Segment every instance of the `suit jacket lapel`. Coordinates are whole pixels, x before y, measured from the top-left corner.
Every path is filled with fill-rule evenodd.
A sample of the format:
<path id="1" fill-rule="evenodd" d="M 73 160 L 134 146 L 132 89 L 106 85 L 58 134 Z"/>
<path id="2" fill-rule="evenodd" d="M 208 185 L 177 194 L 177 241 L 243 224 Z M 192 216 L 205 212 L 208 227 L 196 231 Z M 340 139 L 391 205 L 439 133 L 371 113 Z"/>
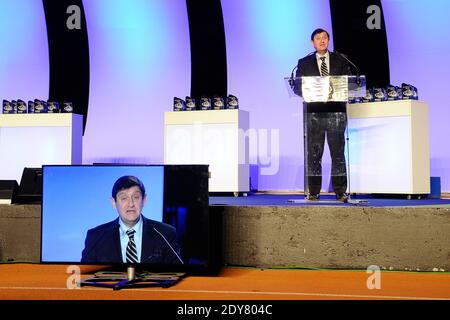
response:
<path id="1" fill-rule="evenodd" d="M 119 217 L 115 220 L 115 224 L 113 226 L 112 236 L 114 245 L 113 248 L 113 254 L 114 256 L 112 261 L 123 261 L 122 258 L 121 246 L 120 239 L 119 220 L 118 221 Z"/>
<path id="2" fill-rule="evenodd" d="M 320 73 L 319 66 L 318 66 L 316 54 L 315 54 L 310 57 L 312 57 L 312 61 L 314 73 L 313 76 L 318 76 L 322 75 Z"/>
<path id="3" fill-rule="evenodd" d="M 339 73 L 337 66 L 337 62 L 335 58 L 335 55 L 330 52 L 329 51 L 330 59 L 330 75 L 338 75 Z"/>

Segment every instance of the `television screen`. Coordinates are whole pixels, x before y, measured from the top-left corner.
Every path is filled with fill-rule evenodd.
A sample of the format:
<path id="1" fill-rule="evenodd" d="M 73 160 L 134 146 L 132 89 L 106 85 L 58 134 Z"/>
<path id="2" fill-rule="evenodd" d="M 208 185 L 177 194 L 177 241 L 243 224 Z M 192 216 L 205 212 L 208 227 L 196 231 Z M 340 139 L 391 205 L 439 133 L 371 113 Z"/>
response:
<path id="1" fill-rule="evenodd" d="M 210 229 L 215 225 L 209 216 L 208 203 L 208 165 L 113 165 L 102 164 L 73 166 L 55 165 L 42 166 L 42 212 L 41 263 L 90 264 L 122 267 L 126 265 L 146 268 L 146 270 L 166 271 L 179 270 L 189 272 L 214 272 L 220 262 L 220 245 L 217 236 L 221 232 Z"/>

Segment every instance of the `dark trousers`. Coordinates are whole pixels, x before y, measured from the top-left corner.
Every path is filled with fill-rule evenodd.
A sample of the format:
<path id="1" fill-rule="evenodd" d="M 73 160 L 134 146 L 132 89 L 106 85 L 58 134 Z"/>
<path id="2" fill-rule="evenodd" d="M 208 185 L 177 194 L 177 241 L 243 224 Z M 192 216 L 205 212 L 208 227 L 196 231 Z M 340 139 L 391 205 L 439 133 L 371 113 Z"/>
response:
<path id="1" fill-rule="evenodd" d="M 313 112 L 311 113 L 306 113 L 306 138 L 307 164 L 306 173 L 307 183 L 305 180 L 305 185 L 308 185 L 308 194 L 319 194 L 322 182 L 322 158 L 324 149 L 325 135 L 327 139 L 332 162 L 331 175 L 332 185 L 334 193 L 342 193 L 346 192 L 347 186 L 347 178 L 345 154 L 345 132 L 347 124 L 347 117 L 345 112 Z"/>

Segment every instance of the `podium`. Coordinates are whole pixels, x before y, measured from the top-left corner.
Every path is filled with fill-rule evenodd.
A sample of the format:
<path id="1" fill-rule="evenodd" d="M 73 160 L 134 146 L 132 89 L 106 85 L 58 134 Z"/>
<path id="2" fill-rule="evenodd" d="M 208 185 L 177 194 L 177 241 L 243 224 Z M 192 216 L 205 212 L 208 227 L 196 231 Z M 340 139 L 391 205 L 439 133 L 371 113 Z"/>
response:
<path id="1" fill-rule="evenodd" d="M 236 195 L 249 192 L 249 151 L 246 137 L 249 127 L 249 112 L 239 109 L 227 110 L 207 110 L 185 111 L 165 112 L 164 117 L 164 164 L 205 164 L 209 165 L 210 178 L 209 183 L 209 192 L 232 192 Z"/>
<path id="2" fill-rule="evenodd" d="M 322 158 L 324 151 L 326 139 L 332 159 L 331 178 L 333 189 L 336 193 L 350 192 L 350 186 L 348 173 L 349 169 L 349 159 L 348 136 L 347 116 L 346 103 L 352 98 L 365 96 L 366 91 L 365 76 L 336 76 L 286 77 L 285 81 L 290 97 L 299 96 L 303 98 L 303 122 L 304 144 L 304 188 L 305 196 L 320 194 L 322 182 Z"/>
<path id="3" fill-rule="evenodd" d="M 0 114 L 0 180 L 15 180 L 20 182 L 24 167 L 41 167 L 42 165 L 61 164 L 82 164 L 82 130 L 83 126 L 82 115 L 67 113 L 57 113 L 53 114 Z"/>
<path id="4" fill-rule="evenodd" d="M 324 103 L 329 102 L 343 102 L 347 103 L 349 99 L 366 96 L 366 77 L 362 75 L 355 76 L 351 75 L 345 75 L 343 76 L 325 76 L 285 77 L 285 82 L 288 93 L 290 97 L 302 97 L 305 103 L 309 103 L 320 102 Z"/>

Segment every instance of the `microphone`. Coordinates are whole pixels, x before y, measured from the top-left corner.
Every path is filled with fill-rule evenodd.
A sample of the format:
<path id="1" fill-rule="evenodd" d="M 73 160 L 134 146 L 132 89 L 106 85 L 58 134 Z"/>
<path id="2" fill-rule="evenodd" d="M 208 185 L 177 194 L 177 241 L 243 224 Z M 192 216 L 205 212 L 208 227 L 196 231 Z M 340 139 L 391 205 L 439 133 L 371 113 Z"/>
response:
<path id="1" fill-rule="evenodd" d="M 298 67 L 298 63 L 292 70 L 291 72 L 291 76 L 289 81 L 290 87 L 294 89 L 295 83 L 294 77 L 294 73 L 295 69 L 299 68 Z M 306 57 L 310 56 L 316 53 L 316 51 L 312 51 L 314 52 L 310 52 Z"/>
<path id="2" fill-rule="evenodd" d="M 292 70 L 291 72 L 291 76 L 289 82 L 289 86 L 290 84 L 291 88 L 294 88 L 295 83 L 294 78 L 294 72 L 296 68 L 297 70 L 298 66 L 297 64 Z"/>
<path id="3" fill-rule="evenodd" d="M 360 83 L 360 73 L 358 68 L 352 61 L 347 58 L 347 56 L 335 50 L 334 52 L 338 54 L 342 57 L 354 67 L 356 71 L 356 83 L 359 87 Z"/>
<path id="4" fill-rule="evenodd" d="M 163 234 L 158 231 L 154 226 L 153 229 L 153 230 L 157 232 L 164 240 L 168 246 L 169 246 L 172 251 L 176 256 L 181 263 L 182 264 L 184 264 L 183 260 L 181 258 L 171 245 L 167 239 L 165 238 Z"/>

